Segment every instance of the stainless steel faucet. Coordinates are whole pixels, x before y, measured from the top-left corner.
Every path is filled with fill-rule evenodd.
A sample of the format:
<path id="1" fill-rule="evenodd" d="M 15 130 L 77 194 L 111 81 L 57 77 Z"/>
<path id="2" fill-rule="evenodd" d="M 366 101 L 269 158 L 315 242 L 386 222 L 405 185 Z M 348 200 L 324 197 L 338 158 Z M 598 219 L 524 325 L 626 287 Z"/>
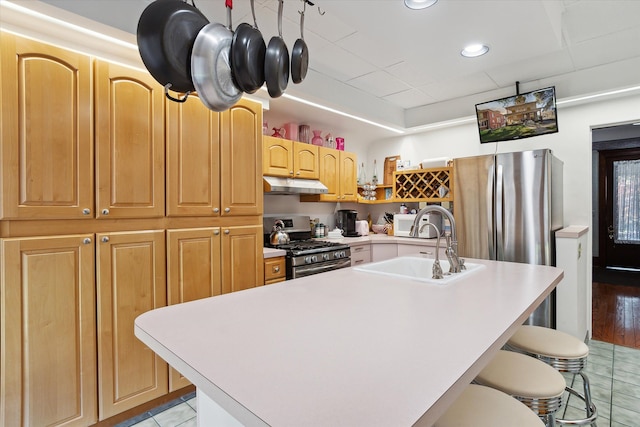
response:
<path id="1" fill-rule="evenodd" d="M 445 217 L 449 220 L 451 227 L 451 235 L 447 237 L 447 247 L 445 252 L 450 266 L 449 273 L 458 273 L 465 269 L 464 260 L 459 258 L 457 254 L 457 236 L 454 216 L 446 209 L 438 205 L 428 205 L 420 210 L 416 216 L 410 232 L 410 237 L 419 237 L 419 226 L 421 218 L 426 214 L 430 212 L 435 212 Z"/>

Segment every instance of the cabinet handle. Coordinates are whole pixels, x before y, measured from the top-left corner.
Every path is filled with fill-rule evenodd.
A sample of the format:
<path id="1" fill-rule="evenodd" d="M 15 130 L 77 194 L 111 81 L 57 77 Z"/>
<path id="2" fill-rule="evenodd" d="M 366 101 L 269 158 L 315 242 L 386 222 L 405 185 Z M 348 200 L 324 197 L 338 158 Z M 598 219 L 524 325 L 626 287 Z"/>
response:
<path id="1" fill-rule="evenodd" d="M 224 209 L 225 213 L 229 213 L 231 209 L 228 207 Z"/>
<path id="2" fill-rule="evenodd" d="M 105 209 L 107 208 L 103 209 L 102 209 L 101 213 L 104 215 L 109 215 L 109 209 Z"/>
<path id="3" fill-rule="evenodd" d="M 363 262 L 365 261 L 363 260 L 355 260 L 354 264 L 364 263 Z"/>
<path id="4" fill-rule="evenodd" d="M 213 210 L 214 213 L 219 213 L 220 209 L 217 207 L 216 206 Z"/>
<path id="5" fill-rule="evenodd" d="M 89 208 L 85 208 L 82 210 L 82 214 L 84 215 L 88 215 L 92 212 L 91 211 Z"/>
<path id="6" fill-rule="evenodd" d="M 280 271 L 280 267 L 278 266 L 274 266 L 273 268 L 273 272 L 275 273 L 279 273 Z"/>
<path id="7" fill-rule="evenodd" d="M 354 249 L 354 252 L 362 251 L 364 248 L 362 247 L 357 247 L 352 249 Z"/>
<path id="8" fill-rule="evenodd" d="M 101 238 L 101 241 L 104 243 L 110 242 L 108 241 L 110 240 L 109 237 L 105 236 Z"/>
<path id="9" fill-rule="evenodd" d="M 220 234 L 219 230 L 215 230 L 213 234 L 217 236 L 218 235 Z"/>
<path id="10" fill-rule="evenodd" d="M 293 175 L 294 171 L 293 173 L 293 170 L 290 170 L 289 173 L 291 175 Z"/>
<path id="11" fill-rule="evenodd" d="M 300 171 L 297 171 L 296 174 L 297 175 L 299 176 L 301 173 Z"/>
<path id="12" fill-rule="evenodd" d="M 90 244 L 92 242 L 91 238 L 84 238 L 83 241 L 84 244 Z"/>
<path id="13" fill-rule="evenodd" d="M 229 229 L 225 229 L 224 232 L 224 234 L 228 235 L 230 232 L 230 230 Z"/>

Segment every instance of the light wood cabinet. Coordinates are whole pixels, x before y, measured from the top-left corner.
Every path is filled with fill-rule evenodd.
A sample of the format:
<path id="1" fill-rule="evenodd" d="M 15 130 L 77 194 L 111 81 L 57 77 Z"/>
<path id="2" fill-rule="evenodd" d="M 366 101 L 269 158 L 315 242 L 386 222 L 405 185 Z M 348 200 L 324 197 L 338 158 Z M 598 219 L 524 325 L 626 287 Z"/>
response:
<path id="1" fill-rule="evenodd" d="M 98 299 L 98 367 L 99 419 L 101 420 L 168 393 L 168 365 L 150 349 L 134 336 L 134 319 L 143 313 L 166 305 L 165 237 L 163 230 L 147 231 L 97 234 L 97 266 L 96 271 Z"/>
<path id="2" fill-rule="evenodd" d="M 265 284 L 271 284 L 279 282 L 286 280 L 286 261 L 284 256 L 269 258 L 264 259 L 264 266 Z"/>
<path id="3" fill-rule="evenodd" d="M 167 253 L 168 305 L 176 304 L 214 296 L 221 294 L 221 240 L 219 227 L 205 227 L 207 228 L 167 230 Z M 175 369 L 170 368 L 169 375 L 169 391 L 175 391 L 191 383 Z"/>
<path id="4" fill-rule="evenodd" d="M 331 202 L 342 202 L 357 201 L 357 159 L 354 153 L 347 152 L 323 147 L 319 147 L 320 159 L 320 180 L 328 189 L 328 193 L 323 194 L 303 195 L 299 196 L 301 201 L 322 202 L 326 201 Z"/>
<path id="5" fill-rule="evenodd" d="M 94 271 L 94 249 L 93 234 L 35 238 L 0 239 L 0 335 L 2 342 L 0 354 L 0 426 L 88 426 L 97 421 L 96 392 L 96 301 Z"/>
<path id="6" fill-rule="evenodd" d="M 222 262 L 221 266 L 222 272 L 222 293 L 233 292 L 264 285 L 263 252 L 263 230 L 262 225 L 249 225 L 247 226 L 234 226 L 222 227 Z"/>
<path id="7" fill-rule="evenodd" d="M 0 55 L 0 116 L 2 145 L 0 149 L 1 188 L 0 199 L 0 218 L 7 219 L 89 218 L 93 216 L 93 186 L 92 70 L 90 57 L 2 32 Z"/>
<path id="8" fill-rule="evenodd" d="M 319 146 L 308 144 L 270 136 L 263 136 L 263 175 L 276 176 L 295 178 L 312 179 L 319 179 Z"/>
<path id="9" fill-rule="evenodd" d="M 123 218 L 156 217 L 164 216 L 164 102 L 163 88 L 147 73 L 96 59 L 95 99 L 96 117 L 95 128 L 96 162 L 96 213 L 98 218 L 106 217 Z"/>

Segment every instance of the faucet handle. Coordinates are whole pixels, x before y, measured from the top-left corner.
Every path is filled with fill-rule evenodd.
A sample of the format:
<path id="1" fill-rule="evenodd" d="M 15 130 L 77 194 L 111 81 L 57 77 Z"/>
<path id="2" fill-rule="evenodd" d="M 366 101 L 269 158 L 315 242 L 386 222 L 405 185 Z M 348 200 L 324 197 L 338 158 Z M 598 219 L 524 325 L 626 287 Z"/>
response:
<path id="1" fill-rule="evenodd" d="M 439 260 L 436 259 L 433 264 L 432 271 L 432 278 L 435 279 L 443 279 L 444 276 L 443 273 Z"/>
<path id="2" fill-rule="evenodd" d="M 466 270 L 466 267 L 464 263 L 465 263 L 465 259 L 461 258 L 459 258 L 459 264 L 460 270 Z"/>

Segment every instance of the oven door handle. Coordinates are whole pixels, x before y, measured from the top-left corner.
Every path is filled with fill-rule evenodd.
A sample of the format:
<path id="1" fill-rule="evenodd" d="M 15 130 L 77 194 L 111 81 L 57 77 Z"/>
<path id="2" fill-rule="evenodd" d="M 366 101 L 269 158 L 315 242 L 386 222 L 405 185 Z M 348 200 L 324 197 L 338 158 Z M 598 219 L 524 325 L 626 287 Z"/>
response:
<path id="1" fill-rule="evenodd" d="M 299 269 L 294 273 L 296 273 L 294 278 L 304 277 L 305 276 L 332 270 L 349 267 L 351 266 L 351 262 L 350 258 L 339 259 L 336 263 L 335 261 L 322 263 L 320 265 L 314 266 L 305 267 L 304 269 Z"/>

